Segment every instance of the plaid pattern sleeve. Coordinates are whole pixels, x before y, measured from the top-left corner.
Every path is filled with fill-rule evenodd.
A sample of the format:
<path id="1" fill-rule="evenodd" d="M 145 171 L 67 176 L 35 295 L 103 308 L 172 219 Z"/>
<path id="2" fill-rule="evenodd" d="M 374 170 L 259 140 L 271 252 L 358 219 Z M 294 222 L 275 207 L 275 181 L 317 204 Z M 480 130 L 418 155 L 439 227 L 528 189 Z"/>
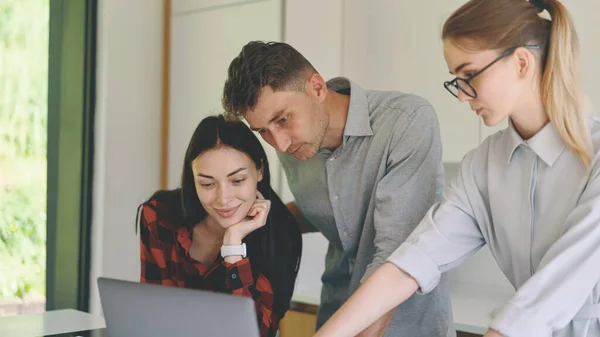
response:
<path id="1" fill-rule="evenodd" d="M 141 269 L 140 282 L 169 286 L 176 286 L 175 281 L 170 273 L 168 268 L 169 260 L 169 255 L 165 252 L 172 251 L 173 240 L 160 240 L 156 209 L 156 204 L 148 203 L 143 205 L 140 218 L 140 249 Z"/>
<path id="2" fill-rule="evenodd" d="M 232 264 L 223 262 L 227 270 L 226 282 L 227 286 L 232 292 L 232 294 L 239 296 L 244 296 L 252 298 L 255 303 L 258 319 L 260 334 L 262 336 L 274 337 L 278 329 L 279 321 L 273 311 L 273 292 L 272 287 L 268 279 L 261 274 L 254 283 L 250 260 L 246 258 Z"/>

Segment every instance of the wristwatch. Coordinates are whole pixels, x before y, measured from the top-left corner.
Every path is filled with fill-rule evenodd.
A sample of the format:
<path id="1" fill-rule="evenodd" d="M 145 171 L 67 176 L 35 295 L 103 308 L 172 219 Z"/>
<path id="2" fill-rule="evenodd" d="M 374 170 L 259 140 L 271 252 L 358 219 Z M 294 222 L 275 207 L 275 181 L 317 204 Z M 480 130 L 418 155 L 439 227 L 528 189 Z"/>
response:
<path id="1" fill-rule="evenodd" d="M 224 258 L 228 256 L 242 256 L 242 258 L 246 258 L 247 253 L 246 249 L 246 245 L 247 244 L 243 243 L 240 245 L 223 245 L 221 248 L 221 256 Z"/>

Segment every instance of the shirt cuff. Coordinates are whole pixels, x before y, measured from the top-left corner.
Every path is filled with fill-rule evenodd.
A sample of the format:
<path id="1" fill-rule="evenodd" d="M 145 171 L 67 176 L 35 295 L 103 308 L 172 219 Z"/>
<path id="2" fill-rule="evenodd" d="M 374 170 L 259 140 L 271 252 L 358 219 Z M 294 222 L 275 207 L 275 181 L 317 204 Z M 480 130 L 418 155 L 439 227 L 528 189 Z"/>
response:
<path id="1" fill-rule="evenodd" d="M 413 277 L 419 286 L 418 293 L 425 294 L 433 290 L 438 284 L 440 280 L 441 274 L 437 265 L 426 254 L 410 243 L 405 242 L 391 254 L 387 261 L 395 265 L 399 268 Z"/>
<path id="2" fill-rule="evenodd" d="M 551 328 L 542 320 L 538 317 L 534 316 L 533 312 L 519 307 L 512 303 L 510 303 L 502 309 L 493 319 L 490 327 L 505 336 L 516 337 L 524 336 L 531 337 L 551 337 L 553 332 Z"/>
<path id="3" fill-rule="evenodd" d="M 250 262 L 248 258 L 245 258 L 233 264 L 223 261 L 227 271 L 226 284 L 228 288 L 234 290 L 250 286 L 254 283 Z"/>

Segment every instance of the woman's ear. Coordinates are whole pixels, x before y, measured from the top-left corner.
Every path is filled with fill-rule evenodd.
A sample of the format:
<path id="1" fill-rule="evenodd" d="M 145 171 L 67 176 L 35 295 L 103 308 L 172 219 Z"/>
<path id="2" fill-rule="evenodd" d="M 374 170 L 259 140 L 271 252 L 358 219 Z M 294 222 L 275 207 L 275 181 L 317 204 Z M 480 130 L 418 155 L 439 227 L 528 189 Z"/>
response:
<path id="1" fill-rule="evenodd" d="M 535 71 L 535 57 L 533 53 L 524 47 L 520 47 L 515 50 L 514 56 L 517 62 L 517 69 L 519 77 L 523 78 L 527 77 L 530 72 Z"/>
<path id="2" fill-rule="evenodd" d="M 263 180 L 264 165 L 263 165 L 259 168 L 258 173 L 258 177 L 257 181 L 259 182 Z"/>

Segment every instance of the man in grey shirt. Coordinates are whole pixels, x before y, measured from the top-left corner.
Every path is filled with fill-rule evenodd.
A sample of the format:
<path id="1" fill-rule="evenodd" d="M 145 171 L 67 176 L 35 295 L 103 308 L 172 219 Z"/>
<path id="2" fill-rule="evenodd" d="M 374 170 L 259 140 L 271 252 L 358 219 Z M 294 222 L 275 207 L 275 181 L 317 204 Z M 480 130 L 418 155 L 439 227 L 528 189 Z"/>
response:
<path id="1" fill-rule="evenodd" d="M 327 82 L 298 51 L 284 43 L 254 41 L 247 44 L 230 65 L 223 95 L 223 105 L 228 116 L 246 120 L 268 143 L 278 150 L 295 202 L 288 205 L 307 231 L 318 229 L 329 241 L 317 324 L 317 329 L 341 306 L 366 278 L 372 274 L 409 235 L 434 203 L 441 198 L 444 181 L 438 121 L 433 108 L 425 99 L 409 94 L 365 90 L 344 78 L 337 78 Z M 364 331 L 363 336 L 455 337 L 447 280 L 443 281 L 435 290 L 426 295 L 416 295 Z"/>

